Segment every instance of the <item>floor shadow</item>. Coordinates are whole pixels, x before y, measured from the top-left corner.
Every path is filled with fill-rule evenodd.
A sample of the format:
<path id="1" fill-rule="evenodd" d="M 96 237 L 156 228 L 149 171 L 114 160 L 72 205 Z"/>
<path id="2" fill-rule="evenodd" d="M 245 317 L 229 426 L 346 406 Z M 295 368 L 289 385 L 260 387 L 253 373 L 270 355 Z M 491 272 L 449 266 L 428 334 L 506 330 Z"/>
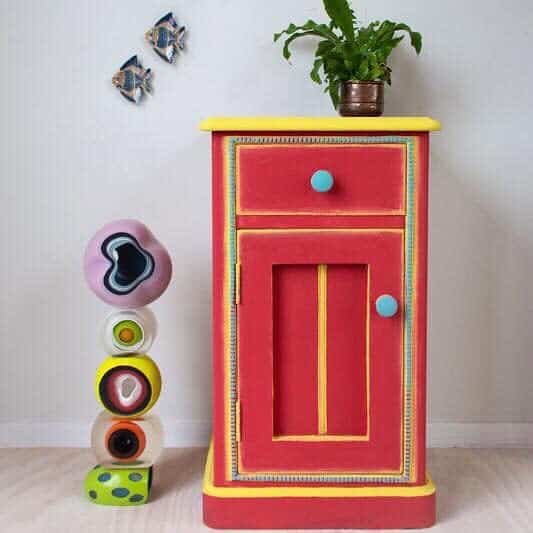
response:
<path id="1" fill-rule="evenodd" d="M 182 490 L 187 488 L 198 482 L 202 478 L 207 450 L 204 448 L 172 448 L 165 451 L 162 457 L 154 467 L 154 473 L 152 489 L 150 500 L 155 501 L 167 494 L 171 492 L 176 492 L 177 485 Z"/>

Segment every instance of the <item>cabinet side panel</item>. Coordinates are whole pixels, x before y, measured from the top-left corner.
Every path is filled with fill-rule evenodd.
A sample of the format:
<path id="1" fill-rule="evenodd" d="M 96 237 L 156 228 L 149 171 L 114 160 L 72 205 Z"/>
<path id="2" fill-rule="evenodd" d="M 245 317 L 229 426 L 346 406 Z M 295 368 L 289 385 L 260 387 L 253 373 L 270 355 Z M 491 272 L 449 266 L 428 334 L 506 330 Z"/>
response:
<path id="1" fill-rule="evenodd" d="M 224 360 L 225 348 L 224 323 L 224 270 L 225 266 L 224 233 L 225 222 L 224 195 L 224 160 L 223 149 L 224 139 L 223 135 L 215 133 L 212 136 L 212 245 L 213 277 L 212 283 L 213 353 L 213 432 L 214 454 L 214 481 L 217 486 L 225 482 L 225 413 L 225 393 L 226 381 Z"/>
<path id="2" fill-rule="evenodd" d="M 415 326 L 415 340 L 416 344 L 415 355 L 415 418 L 416 460 L 415 483 L 424 485 L 426 478 L 426 366 L 427 318 L 427 274 L 428 228 L 428 201 L 429 133 L 422 133 L 417 135 L 416 170 L 416 252 L 416 304 L 417 320 Z"/>

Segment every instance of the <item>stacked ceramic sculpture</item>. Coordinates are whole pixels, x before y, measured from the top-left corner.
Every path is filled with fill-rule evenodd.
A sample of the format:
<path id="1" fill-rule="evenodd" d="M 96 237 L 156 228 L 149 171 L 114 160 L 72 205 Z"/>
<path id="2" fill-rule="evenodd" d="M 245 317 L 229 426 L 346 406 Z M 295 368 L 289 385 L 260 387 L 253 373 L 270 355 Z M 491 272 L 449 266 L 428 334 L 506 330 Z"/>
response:
<path id="1" fill-rule="evenodd" d="M 154 314 L 146 306 L 158 298 L 166 289 L 171 277 L 172 266 L 168 252 L 154 237 L 145 225 L 135 220 L 119 220 L 106 225 L 90 240 L 85 253 L 85 276 L 90 287 L 99 298 L 116 308 L 106 319 L 102 331 L 102 341 L 108 355 L 96 372 L 95 395 L 104 409 L 95 421 L 92 431 L 92 446 L 98 465 L 86 475 L 85 491 L 89 499 L 96 503 L 106 505 L 140 505 L 148 500 L 152 478 L 152 466 L 163 448 L 163 430 L 157 416 L 148 413 L 158 399 L 161 389 L 161 376 L 156 364 L 147 353 L 156 335 L 157 324 Z"/>

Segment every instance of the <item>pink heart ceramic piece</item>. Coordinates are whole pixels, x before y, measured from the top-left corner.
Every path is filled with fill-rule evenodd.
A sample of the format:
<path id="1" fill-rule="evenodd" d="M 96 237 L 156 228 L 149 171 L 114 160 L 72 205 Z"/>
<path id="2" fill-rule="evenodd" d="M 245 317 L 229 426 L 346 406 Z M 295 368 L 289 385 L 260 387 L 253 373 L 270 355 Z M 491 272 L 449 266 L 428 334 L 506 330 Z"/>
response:
<path id="1" fill-rule="evenodd" d="M 106 225 L 98 231 L 88 244 L 85 253 L 84 264 L 85 276 L 89 286 L 99 298 L 111 305 L 123 308 L 135 308 L 144 306 L 156 300 L 166 289 L 171 279 L 172 267 L 170 256 L 167 251 L 144 224 L 138 221 L 125 219 L 112 222 Z"/>

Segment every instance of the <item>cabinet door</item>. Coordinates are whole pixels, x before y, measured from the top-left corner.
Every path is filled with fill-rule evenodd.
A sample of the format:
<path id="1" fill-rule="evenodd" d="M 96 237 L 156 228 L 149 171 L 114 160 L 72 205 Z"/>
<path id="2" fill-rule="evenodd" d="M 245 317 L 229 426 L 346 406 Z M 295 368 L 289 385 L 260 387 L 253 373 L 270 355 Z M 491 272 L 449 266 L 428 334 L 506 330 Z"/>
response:
<path id="1" fill-rule="evenodd" d="M 403 230 L 243 230 L 238 232 L 238 261 L 240 265 L 240 295 L 237 310 L 238 406 L 240 430 L 238 453 L 239 474 L 264 473 L 271 475 L 286 473 L 401 474 L 403 467 L 402 377 L 403 373 Z M 393 296 L 399 304 L 398 313 L 386 319 L 376 312 L 375 301 L 384 294 Z"/>

